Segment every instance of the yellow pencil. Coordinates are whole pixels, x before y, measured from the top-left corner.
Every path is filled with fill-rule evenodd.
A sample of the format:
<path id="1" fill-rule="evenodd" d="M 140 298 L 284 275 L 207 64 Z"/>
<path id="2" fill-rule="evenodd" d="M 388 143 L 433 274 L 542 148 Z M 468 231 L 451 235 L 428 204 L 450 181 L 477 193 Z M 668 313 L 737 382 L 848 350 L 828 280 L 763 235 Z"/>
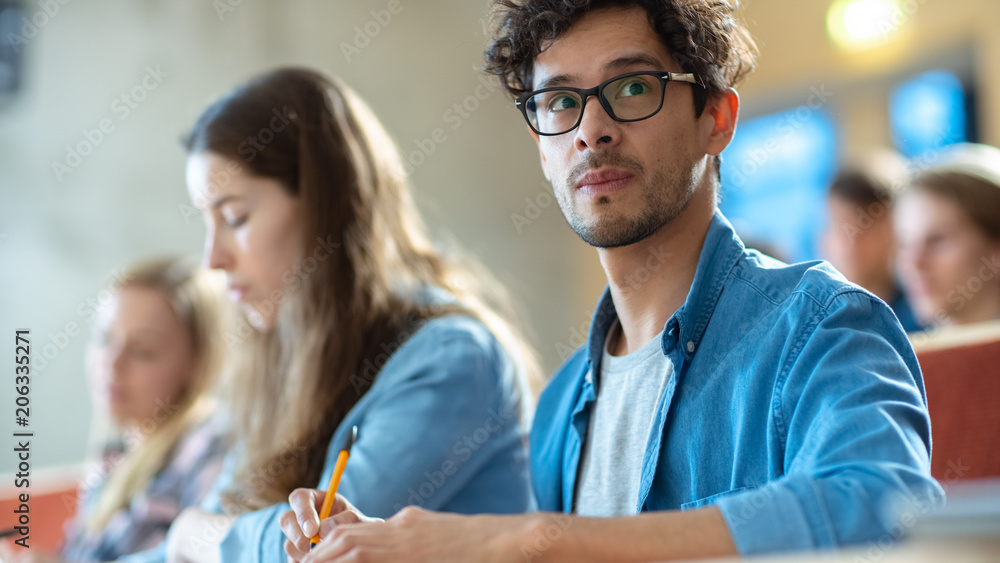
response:
<path id="1" fill-rule="evenodd" d="M 350 453 L 352 447 L 357 438 L 358 430 L 358 426 L 353 426 L 346 439 L 344 446 L 339 453 L 333 474 L 328 488 L 326 492 L 319 516 L 321 522 L 329 517 L 333 506 L 340 480 L 345 469 Z M 314 548 L 320 541 L 319 532 L 310 540 L 310 549 Z"/>

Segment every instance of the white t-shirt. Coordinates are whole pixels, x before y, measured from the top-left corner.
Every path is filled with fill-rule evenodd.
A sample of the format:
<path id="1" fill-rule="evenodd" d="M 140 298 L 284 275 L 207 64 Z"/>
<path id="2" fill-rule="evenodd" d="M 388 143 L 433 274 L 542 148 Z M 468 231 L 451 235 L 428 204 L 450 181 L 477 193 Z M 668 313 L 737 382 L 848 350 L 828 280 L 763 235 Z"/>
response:
<path id="1" fill-rule="evenodd" d="M 631 354 L 618 357 L 609 354 L 608 347 L 611 337 L 620 331 L 620 324 L 615 320 L 605 344 L 598 372 L 596 401 L 592 408 L 587 434 L 582 449 L 574 502 L 574 513 L 584 516 L 609 517 L 636 514 L 643 459 L 656 408 L 673 372 L 673 364 L 661 349 L 662 333 Z"/>

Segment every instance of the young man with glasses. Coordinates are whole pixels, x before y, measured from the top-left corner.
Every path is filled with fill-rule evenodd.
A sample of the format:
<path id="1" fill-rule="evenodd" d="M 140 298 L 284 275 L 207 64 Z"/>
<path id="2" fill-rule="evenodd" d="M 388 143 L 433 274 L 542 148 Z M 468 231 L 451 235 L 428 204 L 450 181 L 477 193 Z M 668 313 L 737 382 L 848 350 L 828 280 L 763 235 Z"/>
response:
<path id="1" fill-rule="evenodd" d="M 324 539 L 308 557 L 308 537 L 320 527 L 316 513 L 322 491 L 296 490 L 282 522 L 288 554 L 311 561 L 646 561 L 834 547 L 874 541 L 881 545 L 901 535 L 915 516 L 942 503 L 942 490 L 929 474 L 930 431 L 918 362 L 890 308 L 822 263 L 788 266 L 746 249 L 717 208 L 720 154 L 733 137 L 740 103 L 733 87 L 754 66 L 754 46 L 727 3 L 720 0 L 497 0 L 499 25 L 486 62 L 512 93 L 538 145 L 543 170 L 572 229 L 597 250 L 609 282 L 592 320 L 588 342 L 553 377 L 540 399 L 530 439 L 533 483 L 542 513 L 519 516 L 457 516 L 409 508 L 385 522 L 368 520 L 339 497 L 333 518 L 321 524 Z"/>

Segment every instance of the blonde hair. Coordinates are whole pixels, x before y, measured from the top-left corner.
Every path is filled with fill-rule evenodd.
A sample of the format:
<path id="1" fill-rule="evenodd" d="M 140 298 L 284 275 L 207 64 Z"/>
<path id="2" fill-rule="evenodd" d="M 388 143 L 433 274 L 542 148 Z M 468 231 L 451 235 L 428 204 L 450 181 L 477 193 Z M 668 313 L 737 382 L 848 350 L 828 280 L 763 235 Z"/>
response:
<path id="1" fill-rule="evenodd" d="M 158 290 L 166 297 L 174 313 L 190 335 L 196 360 L 194 370 L 183 395 L 176 400 L 176 409 L 133 449 L 126 451 L 120 462 L 112 469 L 99 494 L 94 511 L 86 518 L 86 529 L 92 533 L 103 530 L 118 510 L 128 506 L 133 497 L 145 490 L 151 480 L 165 465 L 171 452 L 189 430 L 206 420 L 213 410 L 212 393 L 222 366 L 224 348 L 222 338 L 225 331 L 225 305 L 221 285 L 214 275 L 189 260 L 174 258 L 159 258 L 135 265 L 124 272 L 116 291 L 139 287 Z"/>
<path id="2" fill-rule="evenodd" d="M 209 107 L 196 122 L 185 143 L 190 154 L 210 152 L 232 159 L 255 175 L 275 179 L 299 201 L 303 215 L 303 256 L 292 272 L 285 272 L 289 287 L 281 297 L 274 329 L 263 334 L 249 329 L 231 340 L 239 350 L 225 375 L 226 394 L 231 406 L 233 427 L 242 453 L 233 487 L 225 499 L 232 507 L 253 510 L 284 501 L 294 488 L 314 485 L 320 478 L 329 441 L 340 422 L 369 388 L 356 383 L 363 366 L 385 352 L 387 344 L 393 351 L 427 319 L 453 314 L 465 314 L 481 321 L 503 346 L 521 385 L 521 412 L 531 412 L 531 381 L 538 381 L 539 368 L 533 352 L 512 319 L 508 298 L 489 274 L 472 259 L 434 249 L 413 202 L 398 150 L 373 113 L 350 89 L 311 70 L 281 68 L 241 86 Z M 277 111 L 289 121 L 253 159 L 237 153 L 240 143 L 275 117 Z M 445 302 L 422 299 L 422 290 L 439 287 L 455 299 Z"/>

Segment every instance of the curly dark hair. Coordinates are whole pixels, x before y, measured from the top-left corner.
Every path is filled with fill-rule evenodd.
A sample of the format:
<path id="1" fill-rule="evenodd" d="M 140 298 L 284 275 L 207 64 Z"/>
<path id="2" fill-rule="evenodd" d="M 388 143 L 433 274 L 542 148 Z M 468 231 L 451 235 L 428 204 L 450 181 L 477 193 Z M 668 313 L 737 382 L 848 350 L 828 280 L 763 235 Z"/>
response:
<path id="1" fill-rule="evenodd" d="M 756 67 L 757 48 L 747 29 L 735 16 L 739 3 L 732 5 L 724 0 L 494 0 L 491 18 L 493 41 L 486 52 L 485 71 L 497 75 L 510 95 L 515 98 L 531 89 L 534 60 L 549 43 L 558 38 L 584 15 L 595 9 L 641 7 L 648 13 L 650 24 L 683 71 L 694 73 L 702 87 L 694 89 L 696 116 L 701 115 L 709 98 L 738 83 Z"/>

